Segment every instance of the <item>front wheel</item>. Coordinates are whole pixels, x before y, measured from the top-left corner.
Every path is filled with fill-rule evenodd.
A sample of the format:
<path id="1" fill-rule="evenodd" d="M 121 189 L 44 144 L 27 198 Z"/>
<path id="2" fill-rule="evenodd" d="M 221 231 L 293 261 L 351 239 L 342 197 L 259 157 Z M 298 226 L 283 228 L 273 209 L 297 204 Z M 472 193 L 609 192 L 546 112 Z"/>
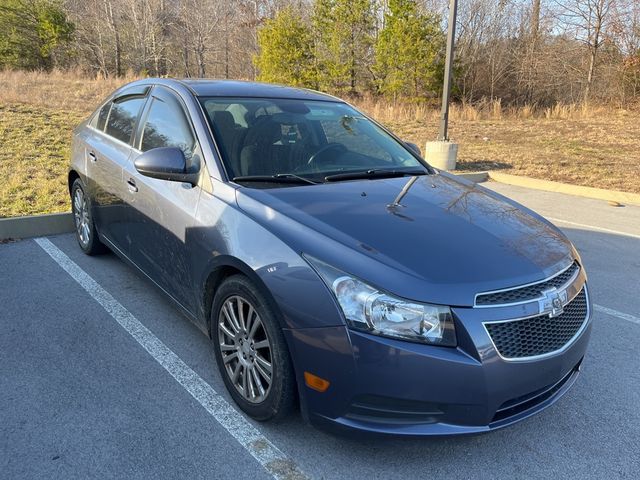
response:
<path id="1" fill-rule="evenodd" d="M 225 280 L 218 289 L 214 298 L 211 314 L 211 328 L 217 362 L 225 384 L 234 400 L 243 411 L 256 420 L 263 421 L 279 419 L 291 411 L 295 402 L 295 379 L 285 339 L 275 314 L 265 297 L 245 276 L 235 275 Z"/>
<path id="2" fill-rule="evenodd" d="M 88 255 L 94 255 L 102 253 L 106 250 L 105 246 L 100 242 L 91 214 L 91 203 L 81 179 L 77 178 L 72 184 L 71 195 L 72 211 L 74 220 L 76 236 L 79 245 L 83 252 Z"/>

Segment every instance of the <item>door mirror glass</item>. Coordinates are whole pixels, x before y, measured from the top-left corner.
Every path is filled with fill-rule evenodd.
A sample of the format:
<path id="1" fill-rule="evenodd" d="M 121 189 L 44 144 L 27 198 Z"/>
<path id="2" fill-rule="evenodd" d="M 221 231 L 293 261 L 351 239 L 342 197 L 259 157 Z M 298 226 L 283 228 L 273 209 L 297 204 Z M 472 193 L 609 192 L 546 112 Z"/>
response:
<path id="1" fill-rule="evenodd" d="M 196 186 L 199 176 L 199 159 L 197 155 L 193 155 L 191 159 L 191 167 L 187 169 L 187 162 L 184 153 L 180 148 L 174 147 L 162 147 L 149 150 L 139 155 L 134 162 L 136 170 L 141 174 L 148 177 L 169 181 L 189 183 Z"/>

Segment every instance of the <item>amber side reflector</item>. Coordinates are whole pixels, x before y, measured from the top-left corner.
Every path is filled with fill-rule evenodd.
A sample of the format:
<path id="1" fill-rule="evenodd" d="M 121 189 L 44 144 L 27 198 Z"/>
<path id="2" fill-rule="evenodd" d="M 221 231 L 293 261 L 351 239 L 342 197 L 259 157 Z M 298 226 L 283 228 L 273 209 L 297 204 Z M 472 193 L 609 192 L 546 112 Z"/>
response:
<path id="1" fill-rule="evenodd" d="M 305 371 L 304 374 L 305 382 L 308 387 L 314 390 L 321 392 L 325 392 L 330 386 L 330 382 L 317 376 Z"/>

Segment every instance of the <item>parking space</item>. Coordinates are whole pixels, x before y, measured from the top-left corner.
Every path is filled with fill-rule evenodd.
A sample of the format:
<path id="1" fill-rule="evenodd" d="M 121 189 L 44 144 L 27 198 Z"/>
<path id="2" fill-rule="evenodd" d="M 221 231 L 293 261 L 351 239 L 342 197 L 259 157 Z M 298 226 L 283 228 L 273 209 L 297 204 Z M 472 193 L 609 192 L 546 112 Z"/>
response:
<path id="1" fill-rule="evenodd" d="M 217 371 L 209 340 L 149 282 L 112 255 L 88 258 L 79 251 L 71 234 L 48 238 L 49 253 L 34 239 L 0 246 L 0 478 L 272 478 L 437 478 L 637 478 L 640 474 L 640 359 L 637 346 L 640 335 L 640 207 L 612 207 L 603 202 L 492 184 L 487 185 L 554 219 L 575 243 L 586 265 L 595 305 L 593 336 L 582 374 L 571 391 L 560 401 L 537 416 L 506 429 L 479 436 L 445 439 L 341 438 L 307 427 L 298 414 L 277 425 L 249 422 L 233 409 Z M 50 252 L 62 253 L 56 262 Z M 59 260 L 66 257 L 66 272 Z"/>

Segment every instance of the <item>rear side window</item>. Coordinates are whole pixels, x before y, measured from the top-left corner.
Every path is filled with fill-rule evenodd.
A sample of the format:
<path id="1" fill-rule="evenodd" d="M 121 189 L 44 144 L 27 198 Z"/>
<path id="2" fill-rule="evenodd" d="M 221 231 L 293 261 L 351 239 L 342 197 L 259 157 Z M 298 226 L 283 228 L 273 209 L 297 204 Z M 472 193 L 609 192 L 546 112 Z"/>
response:
<path id="1" fill-rule="evenodd" d="M 145 97 L 129 97 L 119 101 L 114 101 L 111 107 L 106 123 L 105 133 L 113 137 L 126 143 L 130 143 L 135 124 L 141 109 L 145 101 Z"/>
<path id="2" fill-rule="evenodd" d="M 142 134 L 141 145 L 142 152 L 155 148 L 166 147 L 176 147 L 182 149 L 186 158 L 190 159 L 194 152 L 196 142 L 188 121 L 180 105 L 175 101 L 164 101 L 158 98 L 153 98 Z"/>
<path id="3" fill-rule="evenodd" d="M 103 131 L 113 102 L 109 102 L 103 106 L 97 114 L 95 114 L 91 121 L 90 125 L 98 130 Z"/>

